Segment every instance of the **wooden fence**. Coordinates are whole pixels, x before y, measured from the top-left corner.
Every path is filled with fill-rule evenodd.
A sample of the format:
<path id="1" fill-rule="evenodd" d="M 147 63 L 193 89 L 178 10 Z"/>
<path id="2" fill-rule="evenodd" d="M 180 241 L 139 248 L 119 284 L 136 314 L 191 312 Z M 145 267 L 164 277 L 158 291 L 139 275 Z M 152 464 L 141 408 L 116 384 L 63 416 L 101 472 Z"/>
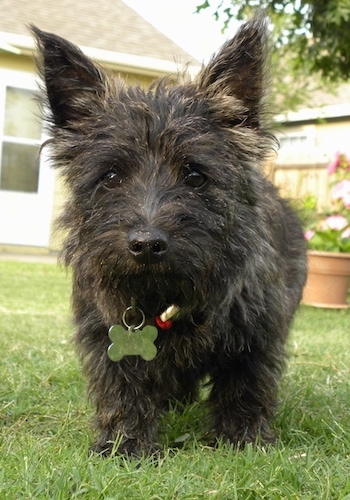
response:
<path id="1" fill-rule="evenodd" d="M 307 194 L 313 194 L 316 198 L 318 203 L 318 207 L 323 209 L 329 206 L 329 177 L 327 173 L 327 163 L 283 164 L 276 163 L 272 168 L 270 172 L 270 177 L 274 184 L 280 188 L 282 195 L 290 198 L 302 200 Z"/>

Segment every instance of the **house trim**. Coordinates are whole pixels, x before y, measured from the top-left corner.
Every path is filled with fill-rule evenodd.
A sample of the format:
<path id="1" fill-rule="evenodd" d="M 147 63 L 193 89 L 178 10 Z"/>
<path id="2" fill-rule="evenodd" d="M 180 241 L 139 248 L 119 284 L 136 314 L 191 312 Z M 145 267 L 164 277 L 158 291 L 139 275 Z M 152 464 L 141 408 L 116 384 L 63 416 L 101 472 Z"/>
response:
<path id="1" fill-rule="evenodd" d="M 199 72 L 200 66 L 188 65 L 186 61 L 183 62 L 169 61 L 128 54 L 83 46 L 79 48 L 89 57 L 116 70 L 127 73 L 130 72 L 153 77 L 163 76 L 165 74 L 172 74 L 177 73 L 182 70 L 184 66 L 191 75 Z M 17 55 L 32 56 L 35 51 L 35 44 L 33 38 L 29 36 L 20 35 L 3 32 L 0 32 L 0 49 Z"/>

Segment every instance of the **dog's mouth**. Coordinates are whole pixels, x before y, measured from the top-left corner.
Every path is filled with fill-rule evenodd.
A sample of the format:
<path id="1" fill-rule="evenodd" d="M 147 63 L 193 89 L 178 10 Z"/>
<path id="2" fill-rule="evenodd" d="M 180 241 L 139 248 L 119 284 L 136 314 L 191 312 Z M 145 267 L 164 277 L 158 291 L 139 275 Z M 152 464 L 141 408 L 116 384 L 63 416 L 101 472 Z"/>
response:
<path id="1" fill-rule="evenodd" d="M 176 306 L 178 309 L 177 317 L 183 316 L 190 313 L 196 306 L 198 299 L 196 292 L 196 287 L 192 280 L 188 277 L 169 274 L 154 275 L 148 272 L 134 274 L 128 274 L 124 276 L 119 276 L 115 281 L 114 286 L 118 293 L 122 293 L 126 301 L 134 301 L 137 307 L 141 309 L 147 318 L 154 318 L 161 315 L 171 306 Z"/>

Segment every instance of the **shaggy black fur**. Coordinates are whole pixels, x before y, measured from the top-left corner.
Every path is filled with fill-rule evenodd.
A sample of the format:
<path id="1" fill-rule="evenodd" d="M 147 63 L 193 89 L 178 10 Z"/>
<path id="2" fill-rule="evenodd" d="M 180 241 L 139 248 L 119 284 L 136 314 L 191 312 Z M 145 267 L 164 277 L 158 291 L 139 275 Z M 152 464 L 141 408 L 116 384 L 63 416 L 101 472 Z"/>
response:
<path id="1" fill-rule="evenodd" d="M 44 81 L 52 160 L 63 176 L 70 193 L 60 224 L 67 230 L 63 253 L 64 262 L 73 268 L 73 310 L 77 327 L 75 340 L 89 384 L 89 392 L 96 408 L 95 424 L 99 434 L 93 450 L 109 453 L 118 432 L 123 436 L 118 452 L 137 455 L 153 450 L 159 417 L 172 399 L 186 401 L 197 397 L 200 381 L 208 376 L 211 386 L 208 405 L 212 428 L 217 436 L 239 445 L 259 439 L 262 443 L 274 441 L 269 425 L 275 409 L 278 382 L 285 363 L 285 344 L 291 320 L 300 300 L 306 272 L 304 240 L 297 217 L 262 173 L 264 162 L 273 149 L 275 140 L 264 127 L 264 70 L 267 53 L 267 25 L 262 15 L 242 26 L 234 38 L 225 44 L 194 81 L 172 83 L 162 80 L 147 90 L 129 86 L 92 63 L 77 47 L 57 36 L 32 27 L 40 53 L 39 67 Z M 154 325 L 156 316 L 174 303 L 181 309 L 170 330 L 158 329 L 156 357 L 149 362 L 134 354 L 115 362 L 107 357 L 109 326 L 122 323 L 122 315 L 133 300 L 144 313 L 147 325 Z"/>

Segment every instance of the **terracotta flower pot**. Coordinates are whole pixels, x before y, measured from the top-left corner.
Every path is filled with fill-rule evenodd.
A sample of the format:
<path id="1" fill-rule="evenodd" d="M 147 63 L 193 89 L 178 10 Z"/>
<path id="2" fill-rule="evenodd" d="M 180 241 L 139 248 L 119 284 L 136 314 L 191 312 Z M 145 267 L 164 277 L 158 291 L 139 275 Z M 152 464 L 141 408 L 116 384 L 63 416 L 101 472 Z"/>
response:
<path id="1" fill-rule="evenodd" d="M 350 253 L 343 253 L 316 251 L 308 251 L 308 276 L 306 285 L 304 289 L 302 303 L 316 307 L 333 308 L 345 308 L 350 306 L 347 302 L 347 298 L 350 282 Z"/>

